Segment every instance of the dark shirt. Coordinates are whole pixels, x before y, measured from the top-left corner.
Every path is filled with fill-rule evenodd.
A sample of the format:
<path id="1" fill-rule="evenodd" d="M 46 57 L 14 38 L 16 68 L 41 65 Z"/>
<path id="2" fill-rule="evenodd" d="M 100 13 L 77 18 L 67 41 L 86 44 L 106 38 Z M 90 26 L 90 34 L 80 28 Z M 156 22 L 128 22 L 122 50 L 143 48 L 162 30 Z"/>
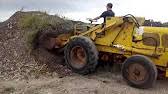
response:
<path id="1" fill-rule="evenodd" d="M 107 10 L 109 11 L 105 11 L 99 16 L 104 18 L 104 24 L 106 21 L 106 17 L 114 17 L 115 15 L 115 13 L 111 10 Z"/>

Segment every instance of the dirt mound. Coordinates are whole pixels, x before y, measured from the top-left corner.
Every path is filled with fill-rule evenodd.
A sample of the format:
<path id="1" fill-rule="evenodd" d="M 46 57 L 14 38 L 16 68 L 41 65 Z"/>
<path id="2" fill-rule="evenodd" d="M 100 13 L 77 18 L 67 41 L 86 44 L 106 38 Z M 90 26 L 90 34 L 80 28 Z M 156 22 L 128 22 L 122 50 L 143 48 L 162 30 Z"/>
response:
<path id="1" fill-rule="evenodd" d="M 71 73 L 66 67 L 61 64 L 64 60 L 62 55 L 60 54 L 55 53 L 53 54 L 41 48 L 33 49 L 34 48 L 32 45 L 34 39 L 39 32 L 39 31 L 43 31 L 48 30 L 49 27 L 51 31 L 59 31 L 60 33 L 60 30 L 66 32 L 72 31 L 74 22 L 69 20 L 64 19 L 57 16 L 52 16 L 45 13 L 39 12 L 19 12 L 21 11 L 17 12 L 12 16 L 7 21 L 0 23 L 0 79 L 2 80 L 17 79 L 27 79 L 36 77 L 36 78 L 40 76 L 41 75 L 53 75 L 54 73 L 55 72 L 61 76 L 64 76 Z"/>

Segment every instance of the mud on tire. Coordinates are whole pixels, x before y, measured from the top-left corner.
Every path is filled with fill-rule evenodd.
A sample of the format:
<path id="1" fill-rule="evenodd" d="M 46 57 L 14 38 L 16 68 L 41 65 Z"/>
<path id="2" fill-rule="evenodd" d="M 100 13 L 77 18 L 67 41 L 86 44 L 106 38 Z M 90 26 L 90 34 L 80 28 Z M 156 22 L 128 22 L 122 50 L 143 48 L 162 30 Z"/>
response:
<path id="1" fill-rule="evenodd" d="M 74 38 L 71 40 L 70 40 L 66 47 L 64 51 L 65 59 L 66 63 L 71 70 L 77 73 L 85 75 L 86 74 L 90 73 L 94 71 L 98 63 L 98 52 L 95 45 L 94 44 L 89 38 L 82 36 Z"/>
<path id="2" fill-rule="evenodd" d="M 134 56 L 133 56 L 127 59 L 124 63 L 122 67 L 122 75 L 124 79 L 129 85 L 137 88 L 141 88 L 145 89 L 146 88 L 150 88 L 155 84 L 157 77 L 157 70 L 156 66 L 152 63 L 153 62 L 146 57 L 141 55 L 136 55 Z"/>

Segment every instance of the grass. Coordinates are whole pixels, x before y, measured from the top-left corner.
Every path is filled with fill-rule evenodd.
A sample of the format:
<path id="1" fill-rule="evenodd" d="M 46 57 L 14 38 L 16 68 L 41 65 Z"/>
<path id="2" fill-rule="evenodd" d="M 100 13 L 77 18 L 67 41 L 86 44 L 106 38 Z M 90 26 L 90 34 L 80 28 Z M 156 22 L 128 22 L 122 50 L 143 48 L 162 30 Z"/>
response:
<path id="1" fill-rule="evenodd" d="M 35 38 L 38 32 L 46 29 L 50 26 L 55 27 L 57 28 L 55 29 L 63 29 L 67 30 L 71 29 L 73 25 L 72 21 L 67 19 L 68 18 L 63 17 L 65 18 L 62 18 L 56 15 L 52 16 L 53 15 L 49 15 L 45 12 L 33 12 L 31 13 L 27 13 L 22 16 L 19 22 L 19 26 L 21 29 L 26 31 L 24 35 L 26 42 L 29 48 L 32 48 L 34 44 L 32 43 L 35 41 L 33 41 Z"/>
<path id="2" fill-rule="evenodd" d="M 46 17 L 45 19 L 46 15 L 45 14 L 43 15 L 27 15 L 22 18 L 21 18 L 20 22 L 20 26 L 23 30 L 24 29 L 39 30 L 46 27 L 51 23 L 49 21 Z"/>
<path id="3" fill-rule="evenodd" d="M 19 26 L 21 29 L 26 31 L 24 35 L 24 39 L 25 39 L 28 46 L 28 47 L 32 49 L 33 47 L 33 43 L 36 36 L 38 32 L 45 28 L 46 28 L 50 25 L 53 25 L 52 21 L 49 16 L 48 14 L 42 12 L 40 13 L 36 13 L 32 14 L 34 13 L 27 14 L 22 17 L 19 22 Z"/>

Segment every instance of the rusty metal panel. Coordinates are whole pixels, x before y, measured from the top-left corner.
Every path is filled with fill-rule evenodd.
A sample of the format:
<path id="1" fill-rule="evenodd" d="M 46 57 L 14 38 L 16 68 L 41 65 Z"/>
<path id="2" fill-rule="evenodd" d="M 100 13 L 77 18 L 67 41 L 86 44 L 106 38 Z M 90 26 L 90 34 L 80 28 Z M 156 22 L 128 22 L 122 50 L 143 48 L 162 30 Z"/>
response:
<path id="1" fill-rule="evenodd" d="M 168 34 L 164 34 L 162 37 L 162 43 L 163 47 L 168 48 Z"/>
<path id="2" fill-rule="evenodd" d="M 156 46 L 156 43 L 158 47 L 160 44 L 160 39 L 159 34 L 153 33 L 144 33 L 142 37 L 143 37 L 143 44 L 149 46 Z"/>

